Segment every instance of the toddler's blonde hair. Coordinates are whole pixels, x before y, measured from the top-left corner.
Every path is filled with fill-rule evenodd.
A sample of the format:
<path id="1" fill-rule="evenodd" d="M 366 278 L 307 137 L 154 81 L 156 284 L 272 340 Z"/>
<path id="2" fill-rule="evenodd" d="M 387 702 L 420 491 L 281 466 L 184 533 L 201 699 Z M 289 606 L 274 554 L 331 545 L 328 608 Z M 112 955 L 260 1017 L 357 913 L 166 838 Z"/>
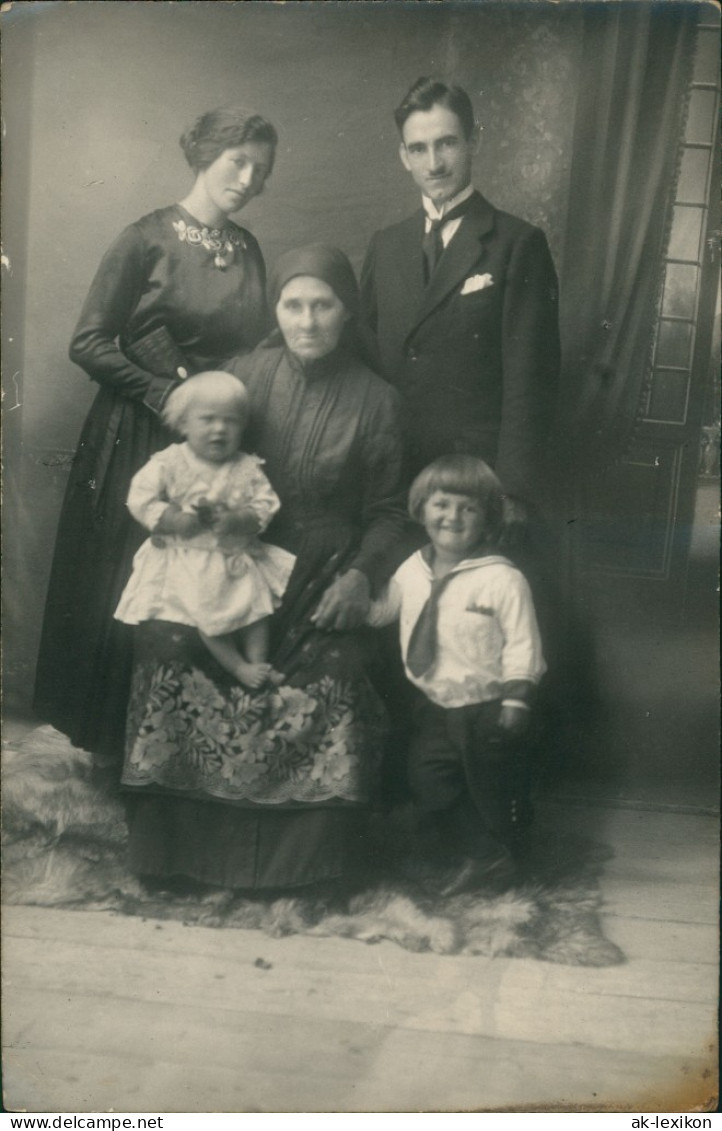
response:
<path id="1" fill-rule="evenodd" d="M 204 395 L 225 399 L 232 403 L 241 421 L 245 422 L 248 412 L 248 393 L 243 383 L 232 374 L 222 371 L 205 371 L 186 379 L 170 393 L 161 411 L 161 417 L 165 425 L 182 435 L 185 415 L 196 399 Z"/>

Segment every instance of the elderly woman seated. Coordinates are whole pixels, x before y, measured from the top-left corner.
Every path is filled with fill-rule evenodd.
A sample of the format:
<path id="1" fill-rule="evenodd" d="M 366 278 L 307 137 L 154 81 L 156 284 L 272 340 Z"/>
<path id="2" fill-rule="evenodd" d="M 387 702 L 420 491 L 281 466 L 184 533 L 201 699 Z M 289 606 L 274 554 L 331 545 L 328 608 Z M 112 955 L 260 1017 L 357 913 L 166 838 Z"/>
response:
<path id="1" fill-rule="evenodd" d="M 374 650 L 373 631 L 363 627 L 370 597 L 393 571 L 405 522 L 402 483 L 402 448 L 395 392 L 360 361 L 354 344 L 358 288 L 350 263 L 340 251 L 317 244 L 283 255 L 270 279 L 269 295 L 279 328 L 251 354 L 235 359 L 226 367 L 246 384 L 252 419 L 243 446 L 265 459 L 265 470 L 282 503 L 267 533 L 268 541 L 297 555 L 294 571 L 272 626 L 272 663 L 284 678 L 254 691 L 241 686 L 218 665 L 189 627 L 156 621 L 139 625 L 123 779 L 129 797 L 130 863 L 135 873 L 158 885 L 182 878 L 241 890 L 287 888 L 340 877 L 362 850 L 363 815 L 370 799 L 383 746 L 385 719 L 383 704 L 368 677 Z"/>

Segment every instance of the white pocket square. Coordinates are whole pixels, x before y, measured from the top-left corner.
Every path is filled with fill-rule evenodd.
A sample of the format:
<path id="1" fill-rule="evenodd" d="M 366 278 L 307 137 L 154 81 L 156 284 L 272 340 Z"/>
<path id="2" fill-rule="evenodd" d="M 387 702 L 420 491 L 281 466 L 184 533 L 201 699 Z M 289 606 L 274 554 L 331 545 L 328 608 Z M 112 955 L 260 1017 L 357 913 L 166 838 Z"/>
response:
<path id="1" fill-rule="evenodd" d="M 461 291 L 461 295 L 472 293 L 486 288 L 492 286 L 494 282 L 492 275 L 488 273 L 471 276 L 466 279 Z"/>

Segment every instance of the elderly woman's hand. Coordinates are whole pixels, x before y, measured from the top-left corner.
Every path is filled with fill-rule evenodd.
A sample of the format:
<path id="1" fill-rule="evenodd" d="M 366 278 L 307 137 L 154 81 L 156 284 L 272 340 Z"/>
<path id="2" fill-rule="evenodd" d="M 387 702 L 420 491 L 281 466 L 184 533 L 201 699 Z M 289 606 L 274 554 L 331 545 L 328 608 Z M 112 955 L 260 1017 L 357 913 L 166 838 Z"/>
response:
<path id="1" fill-rule="evenodd" d="M 336 579 L 326 591 L 311 619 L 319 629 L 349 630 L 365 623 L 370 605 L 370 586 L 367 577 L 360 570 L 351 569 Z"/>

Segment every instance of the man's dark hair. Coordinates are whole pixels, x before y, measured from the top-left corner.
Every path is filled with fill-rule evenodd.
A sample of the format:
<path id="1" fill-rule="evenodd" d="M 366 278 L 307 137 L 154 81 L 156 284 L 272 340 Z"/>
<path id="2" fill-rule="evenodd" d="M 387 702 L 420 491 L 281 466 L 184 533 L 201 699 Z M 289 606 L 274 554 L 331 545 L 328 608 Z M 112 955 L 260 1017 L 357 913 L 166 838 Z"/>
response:
<path id="1" fill-rule="evenodd" d="M 410 115 L 418 111 L 429 111 L 436 105 L 441 105 L 457 115 L 467 140 L 471 135 L 475 125 L 474 111 L 468 95 L 461 87 L 427 77 L 421 77 L 411 87 L 394 113 L 397 128 L 403 137 L 403 127 Z"/>

